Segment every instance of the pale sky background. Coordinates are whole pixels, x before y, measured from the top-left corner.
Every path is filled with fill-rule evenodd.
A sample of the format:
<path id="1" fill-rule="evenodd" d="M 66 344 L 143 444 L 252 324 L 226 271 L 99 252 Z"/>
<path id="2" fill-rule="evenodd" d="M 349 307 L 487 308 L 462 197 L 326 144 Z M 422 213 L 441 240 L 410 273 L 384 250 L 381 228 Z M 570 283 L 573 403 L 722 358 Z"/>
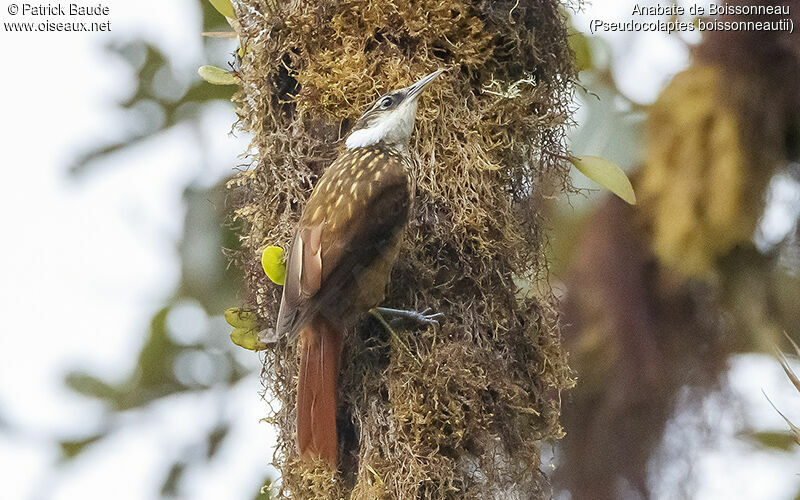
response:
<path id="1" fill-rule="evenodd" d="M 165 465 L 213 422 L 214 394 L 189 395 L 164 401 L 124 416 L 129 425 L 99 446 L 95 446 L 65 467 L 57 468 L 58 450 L 46 436 L 70 436 L 98 420 L 101 407 L 62 388 L 63 374 L 78 368 L 122 381 L 132 369 L 152 314 L 172 292 L 179 278 L 177 249 L 184 212 L 181 189 L 198 174 L 197 164 L 221 165 L 219 170 L 202 172 L 200 182 L 208 185 L 229 174 L 248 140 L 227 135 L 235 118 L 232 107 L 223 102 L 205 111 L 201 144 L 191 132 L 178 128 L 111 158 L 83 180 L 69 179 L 65 166 L 87 147 L 141 125 L 114 112 L 114 101 L 132 91 L 126 66 L 101 50 L 108 41 L 144 37 L 169 54 L 184 79 L 196 78 L 196 67 L 209 63 L 222 66 L 226 60 L 204 61 L 197 34 L 201 29 L 199 11 L 190 0 L 110 1 L 112 33 L 0 33 L 0 60 L 4 65 L 0 98 L 0 226 L 5 236 L 0 252 L 0 317 L 6 318 L 0 334 L 0 398 L 4 415 L 22 432 L 10 436 L 0 426 L 0 499 L 157 499 Z M 783 430 L 785 425 L 760 394 L 763 388 L 788 417 L 800 422 L 798 396 L 774 360 L 763 356 L 742 356 L 733 361 L 729 385 L 743 401 L 739 415 L 710 401 L 703 415 L 719 423 L 720 437 L 710 440 L 707 449 L 692 448 L 699 499 L 789 499 L 800 487 L 800 454 L 763 453 L 733 438 L 741 429 L 740 417 L 762 429 Z M 187 472 L 185 499 L 249 499 L 262 480 L 275 441 L 270 427 L 258 420 L 265 415 L 257 374 L 259 357 L 242 349 L 238 354 L 255 372 L 239 382 L 227 402 L 227 410 L 238 417 L 230 441 L 208 466 Z M 623 91 L 636 101 L 649 103 L 673 74 L 686 66 L 688 51 L 678 40 L 659 34 L 624 34 L 606 37 L 618 63 L 614 70 Z M 580 29 L 593 17 L 628 19 L 632 2 L 627 0 L 600 0 L 575 19 Z M 652 479 L 666 499 L 675 478 L 668 470 Z M 0 21 L 9 21 L 8 0 L 1 0 Z M 681 418 L 677 418 L 671 434 L 683 440 Z"/>

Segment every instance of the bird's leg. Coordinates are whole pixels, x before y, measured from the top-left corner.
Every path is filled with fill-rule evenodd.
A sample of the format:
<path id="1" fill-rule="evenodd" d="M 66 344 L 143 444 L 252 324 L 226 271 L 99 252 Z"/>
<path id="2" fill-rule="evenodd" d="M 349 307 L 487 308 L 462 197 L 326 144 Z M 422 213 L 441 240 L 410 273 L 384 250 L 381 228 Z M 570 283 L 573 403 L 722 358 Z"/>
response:
<path id="1" fill-rule="evenodd" d="M 381 313 L 381 310 L 386 308 L 377 308 L 377 307 L 370 310 L 369 313 L 376 318 L 391 335 L 393 339 L 397 341 L 411 357 L 412 359 L 416 360 L 419 365 L 421 363 L 414 355 L 410 349 L 397 334 L 383 317 Z M 390 311 L 396 311 L 391 309 L 387 309 Z"/>
<path id="2" fill-rule="evenodd" d="M 433 325 L 437 326 L 440 324 L 438 320 L 444 317 L 444 313 L 430 313 L 430 308 L 427 308 L 421 312 L 412 310 L 405 310 L 380 307 L 374 307 L 373 311 L 384 314 L 391 315 L 402 318 L 408 319 L 427 325 Z"/>

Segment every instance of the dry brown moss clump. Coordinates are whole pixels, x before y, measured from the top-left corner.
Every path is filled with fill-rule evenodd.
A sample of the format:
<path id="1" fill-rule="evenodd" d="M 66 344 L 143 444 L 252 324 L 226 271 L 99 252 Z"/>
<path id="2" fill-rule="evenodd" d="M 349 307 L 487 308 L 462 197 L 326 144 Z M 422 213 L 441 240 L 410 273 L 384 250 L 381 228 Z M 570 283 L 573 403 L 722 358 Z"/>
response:
<path id="1" fill-rule="evenodd" d="M 281 433 L 275 463 L 282 473 L 282 494 L 299 498 L 529 498 L 543 496 L 548 483 L 539 470 L 539 441 L 559 438 L 560 391 L 571 383 L 549 290 L 533 286 L 520 289 L 520 283 L 540 283 L 546 272 L 537 208 L 544 196 L 567 186 L 566 168 L 558 157 L 565 154 L 564 131 L 569 121 L 573 67 L 561 5 L 555 0 L 483 2 L 451 1 L 297 1 L 273 8 L 273 2 L 250 0 L 237 3 L 240 32 L 247 51 L 241 66 L 242 89 L 236 97 L 241 127 L 253 133 L 252 167 L 237 177 L 231 186 L 240 204 L 235 215 L 244 222 L 242 264 L 247 272 L 252 302 L 265 326 L 273 323 L 281 292 L 258 269 L 259 249 L 271 244 L 287 245 L 305 200 L 319 176 L 340 150 L 342 137 L 367 104 L 384 91 L 406 85 L 438 67 L 450 68 L 423 96 L 412 146 L 417 186 L 415 210 L 387 296 L 386 306 L 423 309 L 428 306 L 447 315 L 440 329 L 396 329 L 393 335 L 369 316 L 347 335 L 340 386 L 341 467 L 338 476 L 299 462 L 293 437 L 297 348 L 284 339 L 266 355 L 264 378 L 269 397 L 281 402 L 271 418 Z"/>
<path id="2" fill-rule="evenodd" d="M 655 102 L 648 117 L 647 155 L 637 192 L 640 196 L 641 217 L 652 233 L 653 250 L 661 263 L 685 276 L 707 278 L 720 272 L 720 263 L 737 247 L 751 247 L 753 234 L 764 207 L 764 193 L 772 175 L 799 157 L 800 117 L 800 38 L 791 33 L 776 31 L 716 31 L 705 34 L 703 41 L 696 49 L 693 64 L 674 78 Z M 793 0 L 760 0 L 754 3 L 790 6 L 794 23 L 800 19 Z M 721 21 L 767 21 L 769 16 L 722 16 Z M 749 5 L 748 0 L 733 0 L 732 4 Z"/>
<path id="3" fill-rule="evenodd" d="M 652 107 L 648 122 L 647 160 L 638 186 L 644 212 L 652 228 L 652 247 L 661 262 L 685 275 L 707 277 L 715 268 L 718 259 L 739 245 L 750 241 L 763 207 L 763 195 L 771 170 L 765 166 L 775 162 L 766 156 L 775 148 L 765 148 L 759 132 L 750 130 L 757 122 L 751 114 L 742 112 L 744 107 L 739 101 L 748 101 L 753 84 L 740 81 L 737 89 L 733 82 L 737 77 L 714 65 L 695 64 L 675 77 Z M 730 90 L 744 90 L 740 96 Z"/>

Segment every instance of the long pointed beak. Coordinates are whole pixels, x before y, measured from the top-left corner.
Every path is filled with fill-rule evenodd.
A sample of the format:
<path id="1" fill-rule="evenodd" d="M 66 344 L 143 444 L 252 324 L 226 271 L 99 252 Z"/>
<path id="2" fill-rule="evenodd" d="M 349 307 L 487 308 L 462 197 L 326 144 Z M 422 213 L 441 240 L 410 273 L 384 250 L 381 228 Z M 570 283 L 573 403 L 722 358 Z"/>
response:
<path id="1" fill-rule="evenodd" d="M 426 87 L 440 74 L 445 70 L 443 69 L 439 69 L 422 78 L 411 86 L 407 87 L 408 93 L 406 99 L 409 102 L 417 98 Z"/>

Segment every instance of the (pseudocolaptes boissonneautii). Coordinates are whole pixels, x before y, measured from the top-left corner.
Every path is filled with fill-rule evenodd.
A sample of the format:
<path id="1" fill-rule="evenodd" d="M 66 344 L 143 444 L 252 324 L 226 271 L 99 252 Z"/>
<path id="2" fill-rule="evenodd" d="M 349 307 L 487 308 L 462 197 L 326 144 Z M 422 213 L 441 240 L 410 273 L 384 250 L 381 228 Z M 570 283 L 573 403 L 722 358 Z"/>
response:
<path id="1" fill-rule="evenodd" d="M 408 149 L 420 94 L 443 70 L 437 70 L 412 85 L 383 95 L 357 120 L 345 143 L 346 148 L 325 172 L 314 189 L 302 213 L 287 259 L 286 279 L 275 332 L 276 336 L 300 334 L 301 353 L 297 392 L 297 439 L 300 455 L 307 459 L 321 458 L 333 467 L 337 467 L 336 395 L 344 329 L 357 316 L 370 310 L 382 301 L 399 248 L 402 232 L 408 221 L 412 201 L 413 183 L 410 174 L 411 161 Z M 432 323 L 438 315 L 382 309 L 386 312 L 405 315 Z"/>

